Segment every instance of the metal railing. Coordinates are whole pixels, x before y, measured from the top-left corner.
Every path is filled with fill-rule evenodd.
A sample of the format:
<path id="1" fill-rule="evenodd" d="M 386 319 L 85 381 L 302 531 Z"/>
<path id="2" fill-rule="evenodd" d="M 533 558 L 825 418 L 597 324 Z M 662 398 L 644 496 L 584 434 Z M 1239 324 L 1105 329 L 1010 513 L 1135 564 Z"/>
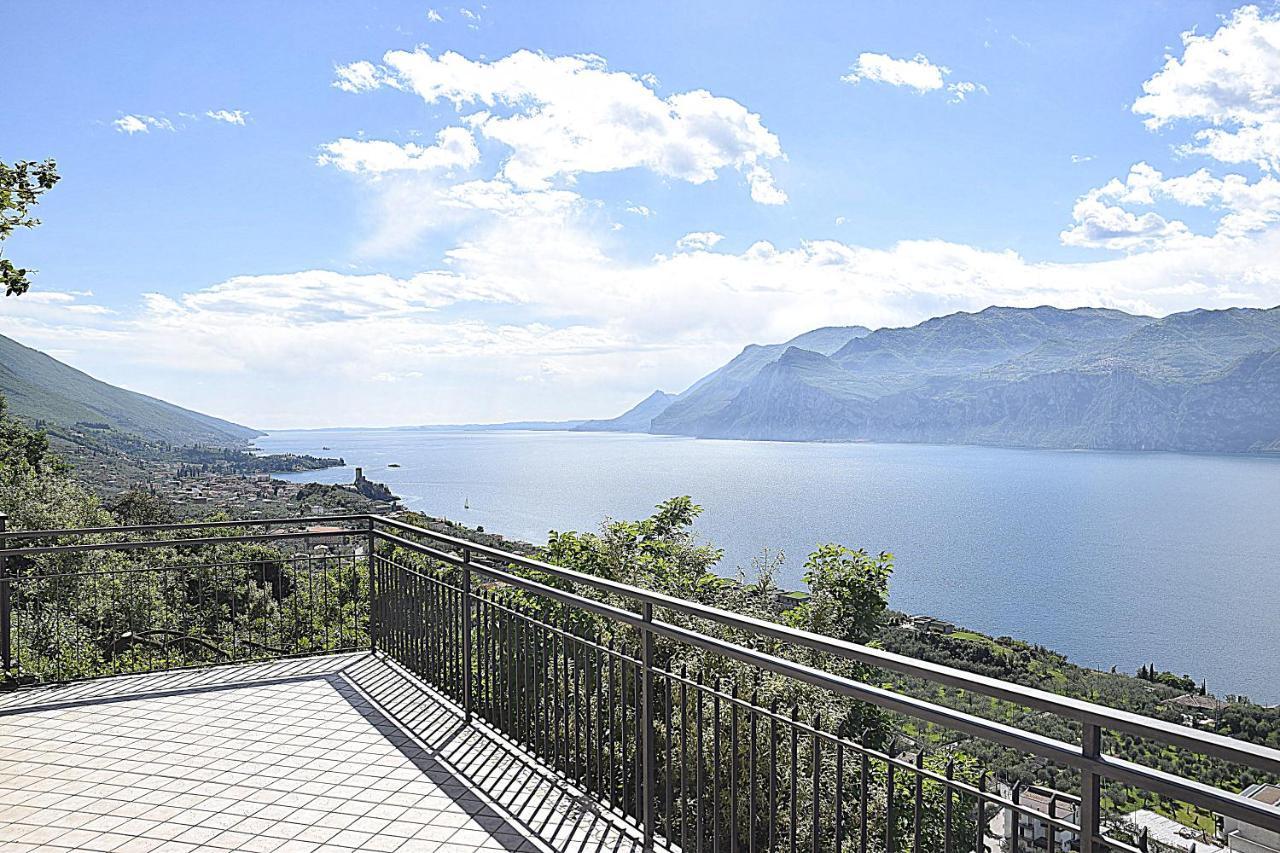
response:
<path id="1" fill-rule="evenodd" d="M 1048 850 L 1067 844 L 1086 851 L 1148 849 L 1147 836 L 1121 837 L 1122 823 L 1104 812 L 1103 783 L 1119 783 L 1280 833 L 1280 810 L 1228 791 L 1105 753 L 1103 735 L 1120 734 L 1252 768 L 1264 777 L 1280 777 L 1280 751 L 1239 740 L 910 658 L 574 571 L 379 516 L 359 515 L 338 518 L 0 533 L 0 615 L 24 609 L 8 586 L 30 585 L 31 575 L 5 569 L 5 561 L 129 548 L 187 551 L 256 541 L 282 548 L 318 535 L 299 531 L 187 536 L 193 530 L 307 523 L 346 524 L 348 589 L 368 599 L 350 634 L 457 700 L 468 720 L 482 721 L 637 825 L 650 846 L 658 836 L 683 849 L 721 853 L 768 851 L 992 851 L 1019 846 L 1023 821 L 1043 827 Z M 1079 789 L 1055 796 L 1045 814 L 965 757 L 962 740 L 928 751 L 926 739 L 883 738 L 858 726 L 868 707 L 912 724 L 999 745 L 1073 772 Z M 1072 743 L 877 686 L 876 670 L 1025 707 L 1072 723 L 1080 739 Z M 254 645 L 233 639 L 231 659 L 310 651 L 304 644 Z M 119 542 L 121 536 L 160 533 L 176 537 Z M 1001 837 L 991 826 L 1003 815 L 1013 830 Z M 13 542 L 62 542 L 70 537 L 78 542 L 11 547 Z M 315 651 L 355 646 L 317 641 Z M 813 708 L 836 708 L 827 718 Z"/>
<path id="2" fill-rule="evenodd" d="M 117 674 L 149 672 L 368 648 L 367 517 L 288 520 L 290 524 L 357 522 L 359 527 L 340 532 L 262 529 L 282 525 L 278 520 L 144 525 L 92 529 L 8 531 L 0 514 L 0 686 L 12 687 L 63 682 Z M 150 538 L 120 539 L 141 532 Z"/>

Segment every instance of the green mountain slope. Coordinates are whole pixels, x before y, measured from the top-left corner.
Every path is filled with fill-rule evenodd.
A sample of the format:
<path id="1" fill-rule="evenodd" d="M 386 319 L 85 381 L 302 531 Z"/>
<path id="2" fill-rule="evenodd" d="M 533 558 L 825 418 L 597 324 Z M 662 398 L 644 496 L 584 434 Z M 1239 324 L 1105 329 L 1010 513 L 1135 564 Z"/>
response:
<path id="1" fill-rule="evenodd" d="M 4 336 L 0 336 L 0 393 L 7 398 L 12 414 L 29 421 L 41 421 L 67 428 L 88 425 L 99 428 L 104 425 L 120 432 L 133 434 L 154 441 L 163 441 L 180 445 L 201 444 L 219 446 L 236 446 L 260 434 L 257 430 L 182 408 L 160 400 L 107 384 Z"/>

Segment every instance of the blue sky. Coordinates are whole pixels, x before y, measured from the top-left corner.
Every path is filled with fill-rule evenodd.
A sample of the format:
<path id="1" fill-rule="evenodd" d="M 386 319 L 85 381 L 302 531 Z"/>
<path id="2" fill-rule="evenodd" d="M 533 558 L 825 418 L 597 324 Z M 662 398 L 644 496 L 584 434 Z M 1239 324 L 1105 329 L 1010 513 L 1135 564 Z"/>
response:
<path id="1" fill-rule="evenodd" d="M 45 225 L 7 241 L 6 256 L 40 270 L 32 293 L 0 303 L 0 331 L 118 384 L 261 427 L 609 416 L 657 387 L 677 391 L 749 343 L 779 340 L 823 324 L 903 325 L 940 313 L 1003 304 L 1107 305 L 1151 313 L 1280 301 L 1275 219 L 1280 218 L 1280 28 L 1275 8 L 1208 3 L 986 4 L 441 4 L 405 3 L 17 4 L 0 11 L 10 48 L 0 160 L 56 158 L 64 179 L 40 206 Z"/>

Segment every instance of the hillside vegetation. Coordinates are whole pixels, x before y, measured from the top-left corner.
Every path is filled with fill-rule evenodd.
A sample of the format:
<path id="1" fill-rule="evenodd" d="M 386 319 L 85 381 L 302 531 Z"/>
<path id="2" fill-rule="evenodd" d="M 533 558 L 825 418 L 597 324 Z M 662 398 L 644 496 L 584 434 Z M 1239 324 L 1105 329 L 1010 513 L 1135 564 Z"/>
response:
<path id="1" fill-rule="evenodd" d="M 0 336 L 0 391 L 7 399 L 11 414 L 31 423 L 60 427 L 62 431 L 102 432 L 108 430 L 175 445 L 201 445 L 219 447 L 236 447 L 261 434 L 258 430 L 185 409 L 158 399 L 110 385 L 4 336 Z"/>

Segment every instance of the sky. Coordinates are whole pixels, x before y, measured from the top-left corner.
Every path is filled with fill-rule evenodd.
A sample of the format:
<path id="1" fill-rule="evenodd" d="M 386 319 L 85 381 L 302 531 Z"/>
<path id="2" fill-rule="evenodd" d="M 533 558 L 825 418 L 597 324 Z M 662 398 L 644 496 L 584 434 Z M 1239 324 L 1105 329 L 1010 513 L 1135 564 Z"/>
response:
<path id="1" fill-rule="evenodd" d="M 741 350 L 827 325 L 898 326 L 991 305 L 1108 306 L 1157 316 L 1197 308 L 1280 305 L 1280 7 L 1205 2 L 574 4 L 8 2 L 0 10 L 6 45 L 0 161 L 56 159 L 63 180 L 40 203 L 41 226 L 5 241 L 5 257 L 38 270 L 30 294 L 0 301 L 0 331 L 106 381 L 262 429 L 612 417 L 658 388 L 676 393 Z"/>

